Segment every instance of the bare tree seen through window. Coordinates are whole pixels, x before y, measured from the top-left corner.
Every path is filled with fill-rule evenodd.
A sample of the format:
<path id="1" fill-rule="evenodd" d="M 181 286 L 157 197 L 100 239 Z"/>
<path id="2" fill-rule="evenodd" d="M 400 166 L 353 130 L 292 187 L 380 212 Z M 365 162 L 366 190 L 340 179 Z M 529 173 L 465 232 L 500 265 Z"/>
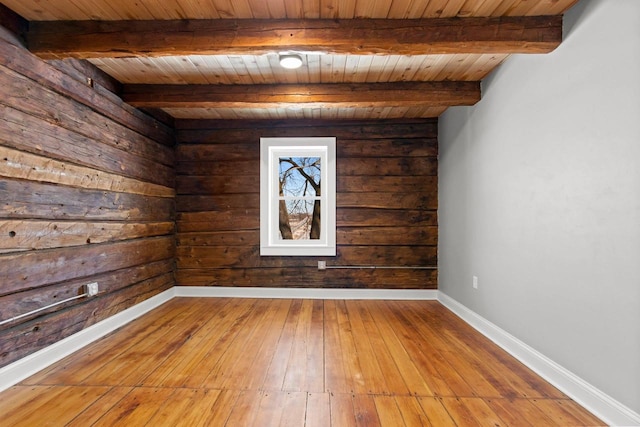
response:
<path id="1" fill-rule="evenodd" d="M 281 239 L 306 240 L 320 238 L 321 224 L 320 218 L 321 172 L 321 166 L 320 157 L 279 157 L 279 232 Z"/>

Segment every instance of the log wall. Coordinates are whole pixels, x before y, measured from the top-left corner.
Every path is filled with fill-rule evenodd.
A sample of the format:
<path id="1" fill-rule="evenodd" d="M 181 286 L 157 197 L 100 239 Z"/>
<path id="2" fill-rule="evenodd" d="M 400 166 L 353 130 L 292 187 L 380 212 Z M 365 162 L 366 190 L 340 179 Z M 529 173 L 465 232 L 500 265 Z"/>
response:
<path id="1" fill-rule="evenodd" d="M 317 260 L 326 260 L 328 265 L 437 266 L 437 120 L 361 122 L 356 121 L 344 122 L 292 121 L 288 122 L 192 121 L 176 121 L 177 215 L 177 285 L 200 286 L 336 287 L 351 288 L 433 289 L 437 288 L 437 270 L 415 269 L 334 269 L 318 271 Z M 276 136 L 337 136 L 337 257 L 260 257 L 259 252 L 259 138 Z"/>
<path id="2" fill-rule="evenodd" d="M 4 320 L 83 293 L 85 283 L 99 282 L 100 292 L 97 297 L 78 299 L 32 316 L 16 320 L 0 326 L 0 367 L 8 364 L 174 286 L 175 242 L 175 185 L 173 129 L 122 102 L 116 93 L 118 86 L 88 63 L 76 61 L 42 62 L 20 46 L 20 40 L 4 29 L 0 35 L 0 320 Z"/>

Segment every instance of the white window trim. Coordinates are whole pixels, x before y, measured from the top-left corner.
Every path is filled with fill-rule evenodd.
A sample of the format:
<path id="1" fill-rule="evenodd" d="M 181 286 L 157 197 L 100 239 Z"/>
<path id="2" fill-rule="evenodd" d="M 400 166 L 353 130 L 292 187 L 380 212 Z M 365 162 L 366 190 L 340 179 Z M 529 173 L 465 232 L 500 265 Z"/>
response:
<path id="1" fill-rule="evenodd" d="M 260 189 L 260 255 L 273 256 L 336 256 L 336 137 L 304 137 L 276 138 L 261 138 Z M 321 180 L 322 184 L 321 201 L 321 235 L 319 240 L 279 240 L 278 215 L 278 187 L 279 167 L 278 158 L 283 155 L 290 156 L 310 156 L 321 157 Z"/>

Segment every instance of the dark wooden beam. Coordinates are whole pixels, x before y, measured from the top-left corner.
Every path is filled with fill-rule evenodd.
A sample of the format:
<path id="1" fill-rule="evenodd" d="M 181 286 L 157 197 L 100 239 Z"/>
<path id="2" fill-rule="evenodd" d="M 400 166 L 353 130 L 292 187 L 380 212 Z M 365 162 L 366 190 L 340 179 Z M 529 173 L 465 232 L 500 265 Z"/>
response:
<path id="1" fill-rule="evenodd" d="M 235 108 L 308 107 L 361 108 L 376 107 L 473 105 L 481 99 L 480 82 L 447 82 L 408 82 L 361 84 L 315 84 L 299 85 L 295 84 L 275 85 L 124 85 L 122 95 L 124 101 L 136 107 L 153 108 Z"/>
<path id="2" fill-rule="evenodd" d="M 8 34 L 3 31 L 0 31 L 0 38 L 4 38 L 11 42 L 19 42 L 18 44 L 24 44 L 24 37 L 28 29 L 28 21 L 13 11 L 2 4 L 0 4 L 0 27 L 4 27 L 8 32 Z"/>
<path id="3" fill-rule="evenodd" d="M 260 54 L 287 51 L 345 54 L 407 54 L 494 53 L 544 53 L 555 49 L 562 40 L 562 16 L 537 16 L 533 17 L 488 17 L 398 20 L 374 19 L 340 20 L 230 20 L 106 21 L 31 22 L 28 37 L 28 46 L 32 52 L 46 59 L 71 57 L 86 58 L 207 54 Z"/>

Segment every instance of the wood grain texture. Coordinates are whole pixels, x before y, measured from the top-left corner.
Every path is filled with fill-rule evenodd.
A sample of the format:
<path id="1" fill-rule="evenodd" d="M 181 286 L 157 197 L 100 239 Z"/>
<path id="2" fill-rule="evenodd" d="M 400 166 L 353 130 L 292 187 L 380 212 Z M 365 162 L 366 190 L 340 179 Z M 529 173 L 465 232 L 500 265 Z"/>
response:
<path id="1" fill-rule="evenodd" d="M 62 61 L 44 62 L 32 55 L 27 55 L 22 47 L 9 43 L 2 43 L 0 47 L 0 64 L 7 67 L 47 88 L 84 105 L 88 106 L 114 121 L 144 136 L 165 146 L 172 146 L 174 142 L 172 129 L 136 109 L 123 103 L 117 95 L 99 83 L 94 82 L 96 70 L 92 70 L 92 65 L 88 63 L 82 63 L 90 71 L 69 73 L 70 61 Z M 61 69 L 54 67 L 58 64 L 62 65 Z M 88 77 L 92 79 L 89 85 Z M 116 90 L 115 86 L 110 88 Z M 20 58 L 19 62 L 16 58 Z"/>
<path id="2" fill-rule="evenodd" d="M 107 88 L 114 88 L 89 64 L 55 62 L 60 69 L 35 57 L 23 48 L 0 37 L 0 259 L 0 320 L 14 319 L 0 327 L 0 367 L 13 362 L 162 292 L 174 286 L 175 226 L 174 154 L 170 147 L 174 138 L 168 128 L 126 104 Z M 99 284 L 98 297 L 76 299 L 26 317 L 17 316 L 84 293 L 84 286 L 91 281 Z M 92 392 L 88 390 L 79 392 L 82 397 Z M 60 395 L 67 400 L 69 392 Z"/>
<path id="3" fill-rule="evenodd" d="M 470 82 L 482 80 L 513 53 L 539 53 L 552 51 L 562 41 L 561 15 L 578 0 L 375 0 L 239 0 L 167 0 L 158 5 L 146 0 L 135 2 L 99 0 L 52 0 L 43 4 L 38 0 L 7 0 L 3 3 L 28 20 L 28 27 L 18 25 L 11 16 L 6 20 L 15 33 L 24 33 L 30 48 L 47 58 L 85 58 L 124 85 L 160 85 L 205 86 L 241 86 L 335 84 L 375 86 L 379 84 L 438 82 Z M 408 101 L 406 96 L 385 92 L 385 96 L 370 96 L 355 102 L 354 97 L 363 97 L 347 88 L 340 103 L 325 96 L 322 102 L 310 100 L 302 103 L 293 96 L 261 97 L 261 102 L 228 96 L 215 103 L 211 96 L 199 103 L 191 93 L 189 102 L 175 100 L 163 110 L 149 109 L 144 112 L 171 126 L 173 119 L 314 119 L 367 120 L 439 117 L 449 105 L 434 106 L 432 96 Z M 92 72 L 76 73 L 78 61 L 69 66 L 58 60 L 55 64 L 98 92 L 118 89 Z M 291 51 L 303 54 L 303 66 L 296 70 L 287 70 L 279 65 L 279 53 Z M 9 31 L 3 31 L 16 43 L 22 43 Z"/>
<path id="4" fill-rule="evenodd" d="M 437 287 L 437 122 L 429 120 L 418 121 L 344 122 L 241 122 L 231 125 L 213 121 L 209 130 L 206 123 L 178 122 L 177 171 L 177 283 L 181 285 L 216 286 L 264 286 L 390 288 L 432 289 Z M 330 265 L 430 267 L 435 269 L 359 270 L 317 270 L 317 257 L 260 257 L 259 252 L 259 137 L 269 135 L 304 135 L 308 130 L 311 135 L 337 135 L 337 257 L 326 259 Z"/>
<path id="5" fill-rule="evenodd" d="M 480 82 L 462 82 L 442 81 L 440 82 L 409 82 L 354 84 L 260 85 L 157 85 L 141 84 L 124 86 L 122 96 L 126 102 L 136 107 L 157 108 L 286 108 L 292 107 L 311 108 L 358 108 L 387 107 L 437 107 L 457 105 L 473 105 L 480 100 Z"/>
<path id="6" fill-rule="evenodd" d="M 235 55 L 286 51 L 321 52 L 344 54 L 400 54 L 503 53 L 543 53 L 553 51 L 562 41 L 562 20 L 560 16 L 536 16 L 532 17 L 483 17 L 404 20 L 369 19 L 365 20 L 180 20 L 145 21 L 98 21 L 32 22 L 26 37 L 31 51 L 45 59 L 59 59 L 71 57 L 80 59 L 108 57 L 206 55 L 222 54 Z"/>
<path id="7" fill-rule="evenodd" d="M 74 187 L 90 189 L 105 190 L 114 192 L 173 198 L 175 194 L 173 188 L 129 178 L 97 170 L 93 167 L 79 166 L 71 163 L 58 161 L 50 158 L 36 155 L 5 147 L 0 146 L 0 177 L 58 184 Z"/>
<path id="8" fill-rule="evenodd" d="M 161 3 L 145 0 L 133 3 L 126 0 L 75 0 L 72 5 L 64 0 L 49 0 L 45 3 L 34 0 L 3 0 L 3 3 L 29 20 L 123 20 L 128 19 L 143 20 L 166 19 L 319 19 L 388 18 L 388 19 L 484 16 L 552 15 L 561 13 L 577 1 L 575 0 L 561 0 L 534 2 L 527 0 L 439 0 L 423 1 L 401 0 L 378 0 L 374 2 L 369 0 L 271 0 L 267 2 L 260 0 L 218 0 L 206 3 L 196 0 L 165 0 Z"/>
<path id="9" fill-rule="evenodd" d="M 29 426 L 39 422 L 42 413 L 47 412 L 47 421 L 55 425 L 133 425 L 342 427 L 347 426 L 567 426 L 604 425 L 601 421 L 554 388 L 510 356 L 491 359 L 489 355 L 504 352 L 436 301 L 399 301 L 177 298 L 0 394 L 0 412 L 8 425 Z M 496 371 L 478 369 L 478 359 Z M 491 383 L 491 388 L 474 386 Z"/>

